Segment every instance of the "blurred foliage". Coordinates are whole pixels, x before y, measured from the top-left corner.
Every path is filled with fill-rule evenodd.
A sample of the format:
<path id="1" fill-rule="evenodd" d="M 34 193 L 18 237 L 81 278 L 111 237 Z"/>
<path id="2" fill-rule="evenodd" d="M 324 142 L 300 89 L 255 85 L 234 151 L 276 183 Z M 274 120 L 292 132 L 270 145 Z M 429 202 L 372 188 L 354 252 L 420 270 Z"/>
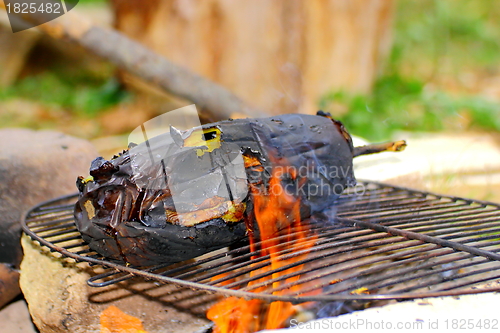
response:
<path id="1" fill-rule="evenodd" d="M 59 75 L 54 71 L 47 71 L 36 75 L 27 77 L 19 81 L 15 84 L 7 88 L 0 91 L 0 102 L 8 100 L 12 98 L 34 100 L 46 105 L 61 107 L 80 116 L 89 117 L 93 117 L 100 111 L 108 108 L 122 101 L 127 98 L 128 94 L 121 86 L 117 80 L 113 78 L 99 78 L 91 76 L 85 74 L 68 77 L 69 76 Z"/>
<path id="2" fill-rule="evenodd" d="M 371 93 L 367 95 L 354 95 L 339 91 L 326 94 L 319 102 L 320 108 L 331 112 L 345 123 L 350 132 L 374 141 L 389 139 L 397 130 L 418 130 L 427 131 L 450 130 L 500 130 L 500 38 L 500 8 L 494 0 L 397 0 L 394 27 L 394 40 L 391 52 Z M 33 70 L 13 85 L 0 91 L 0 103 L 6 104 L 17 100 L 33 101 L 42 105 L 41 109 L 33 108 L 30 114 L 27 110 L 23 119 L 31 119 L 42 114 L 36 122 L 30 121 L 29 126 L 43 127 L 42 122 L 50 123 L 61 117 L 60 123 L 73 122 L 85 123 L 85 119 L 92 121 L 128 98 L 128 94 L 114 78 L 114 68 L 90 72 L 81 70 L 76 65 L 73 71 L 48 66 L 41 72 Z M 22 124 L 17 113 L 0 112 L 0 122 L 5 126 L 18 126 Z M 489 79 L 497 77 L 497 100 L 484 93 Z M 105 0 L 84 0 L 79 3 L 101 3 L 105 4 Z M 53 65 L 61 65 L 56 60 Z M 12 104 L 13 111 L 18 106 Z"/>
<path id="3" fill-rule="evenodd" d="M 83 127 L 90 137 L 100 133 L 100 127 L 95 121 L 96 117 L 125 101 L 131 99 L 131 95 L 115 77 L 115 67 L 90 54 L 74 45 L 60 46 L 42 39 L 25 60 L 26 64 L 19 78 L 9 86 L 0 88 L 0 121 L 1 127 L 12 126 L 20 126 L 41 129 L 51 128 L 74 133 L 74 126 Z M 101 7 L 107 5 L 107 0 L 82 0 L 77 4 Z M 93 127 L 87 126 L 92 121 Z M 78 134 L 84 137 L 83 132 Z"/>
<path id="4" fill-rule="evenodd" d="M 500 130 L 500 104 L 496 101 L 481 95 L 481 87 L 477 86 L 481 79 L 476 76 L 490 77 L 499 76 L 500 44 L 500 8 L 495 1 L 483 0 L 398 0 L 394 26 L 394 44 L 386 66 L 369 95 L 351 95 L 341 92 L 334 92 L 324 95 L 319 104 L 320 108 L 330 110 L 335 114 L 335 106 L 341 106 L 342 114 L 336 114 L 352 132 L 372 140 L 388 139 L 396 130 L 421 130 L 425 131 L 448 130 Z"/>
<path id="5" fill-rule="evenodd" d="M 495 1 L 485 0 L 423 0 L 419 1 L 399 0 L 395 19 L 394 44 L 391 59 L 390 70 L 402 70 L 405 74 L 414 75 L 424 70 L 424 75 L 435 75 L 437 71 L 459 74 L 466 67 L 472 67 L 478 70 L 497 70 L 500 48 L 499 40 L 500 36 L 500 8 Z"/>
<path id="6" fill-rule="evenodd" d="M 367 96 L 360 95 L 354 96 L 340 92 L 333 93 L 326 95 L 320 103 L 320 108 L 328 110 L 328 105 L 333 101 L 347 106 L 349 111 L 338 117 L 354 134 L 363 136 L 371 140 L 386 140 L 396 131 L 403 130 L 431 131 L 472 129 L 483 130 L 500 130 L 499 103 L 477 96 L 454 96 L 442 90 L 435 90 L 425 89 L 425 84 L 421 80 L 401 77 L 398 73 L 393 75 L 386 75 L 377 80 L 372 93 Z"/>

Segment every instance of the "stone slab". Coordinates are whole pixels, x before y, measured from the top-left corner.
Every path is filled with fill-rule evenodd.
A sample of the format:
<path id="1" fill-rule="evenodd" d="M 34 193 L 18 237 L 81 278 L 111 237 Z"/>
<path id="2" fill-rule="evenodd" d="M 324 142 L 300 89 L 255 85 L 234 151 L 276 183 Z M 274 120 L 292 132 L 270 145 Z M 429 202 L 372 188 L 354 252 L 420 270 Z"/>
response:
<path id="1" fill-rule="evenodd" d="M 21 299 L 14 302 L 8 305 L 0 311 L 0 332 L 11 333 L 37 333 L 37 332 L 31 320 L 27 305 L 25 301 Z"/>
<path id="2" fill-rule="evenodd" d="M 308 322 L 294 322 L 291 327 L 295 330 L 264 330 L 259 333 L 310 332 L 371 332 L 375 331 L 408 332 L 429 332 L 496 331 L 500 328 L 500 321 L 496 305 L 500 300 L 500 293 L 487 293 L 485 294 L 419 299 L 391 304 L 377 308 L 371 308 L 335 317 L 316 320 Z"/>
<path id="3" fill-rule="evenodd" d="M 100 332 L 100 315 L 109 305 L 114 305 L 127 314 L 139 318 L 148 333 L 170 333 L 181 332 L 192 333 L 197 332 L 209 323 L 205 316 L 208 306 L 217 300 L 217 296 L 168 284 L 146 281 L 141 277 L 106 287 L 94 288 L 87 285 L 88 278 L 102 271 L 98 268 L 91 268 L 85 263 L 76 264 L 70 260 L 62 260 L 59 254 L 49 252 L 47 248 L 42 247 L 24 235 L 22 241 L 25 257 L 21 265 L 21 288 L 29 304 L 30 313 L 40 333 L 96 333 Z"/>

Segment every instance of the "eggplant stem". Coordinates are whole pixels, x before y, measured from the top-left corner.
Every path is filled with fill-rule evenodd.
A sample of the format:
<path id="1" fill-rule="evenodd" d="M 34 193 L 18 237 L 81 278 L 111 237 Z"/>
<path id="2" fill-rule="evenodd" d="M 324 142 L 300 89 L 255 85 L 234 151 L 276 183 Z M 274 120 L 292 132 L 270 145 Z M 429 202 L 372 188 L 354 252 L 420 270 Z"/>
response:
<path id="1" fill-rule="evenodd" d="M 407 145 L 405 140 L 401 140 L 399 141 L 382 143 L 363 146 L 357 147 L 354 148 L 353 155 L 355 157 L 362 155 L 372 154 L 377 153 L 388 151 L 398 152 L 404 150 Z"/>

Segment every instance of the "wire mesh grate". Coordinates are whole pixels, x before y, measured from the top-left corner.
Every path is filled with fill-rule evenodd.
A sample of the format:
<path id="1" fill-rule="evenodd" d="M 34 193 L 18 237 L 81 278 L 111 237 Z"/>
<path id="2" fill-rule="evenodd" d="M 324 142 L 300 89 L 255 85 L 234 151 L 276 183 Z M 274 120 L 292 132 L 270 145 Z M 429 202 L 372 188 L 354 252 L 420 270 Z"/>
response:
<path id="1" fill-rule="evenodd" d="M 311 301 L 399 299 L 466 294 L 500 290 L 500 218 L 500 206 L 493 203 L 440 195 L 372 182 L 360 182 L 361 186 L 346 190 L 328 212 L 310 219 L 306 226 L 296 228 L 274 240 L 272 254 L 261 255 L 247 245 L 232 249 L 219 250 L 180 264 L 136 267 L 101 257 L 85 244 L 74 224 L 73 209 L 77 194 L 45 202 L 31 209 L 22 222 L 25 232 L 38 242 L 77 261 L 84 261 L 105 267 L 105 272 L 89 279 L 88 284 L 96 287 L 109 285 L 137 276 L 222 294 L 273 301 L 277 300 L 297 302 Z"/>

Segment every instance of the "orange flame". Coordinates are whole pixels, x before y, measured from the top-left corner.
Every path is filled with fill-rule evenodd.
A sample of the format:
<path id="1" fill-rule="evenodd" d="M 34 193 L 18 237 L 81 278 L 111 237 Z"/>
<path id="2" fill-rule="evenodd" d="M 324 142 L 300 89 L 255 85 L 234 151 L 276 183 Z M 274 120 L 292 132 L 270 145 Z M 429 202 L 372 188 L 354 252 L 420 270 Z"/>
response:
<path id="1" fill-rule="evenodd" d="M 124 332 L 133 333 L 148 333 L 144 328 L 140 319 L 125 313 L 115 306 L 111 305 L 101 313 L 100 317 L 101 333 L 120 333 Z"/>
<path id="2" fill-rule="evenodd" d="M 253 199 L 255 219 L 259 229 L 259 235 L 258 239 L 254 236 L 251 224 L 249 222 L 250 250 L 253 252 L 257 250 L 256 242 L 261 240 L 259 256 L 269 256 L 271 264 L 251 272 L 249 276 L 255 276 L 270 270 L 276 270 L 291 263 L 304 259 L 307 254 L 303 254 L 289 259 L 281 259 L 279 253 L 287 248 L 296 251 L 303 251 L 312 247 L 317 238 L 307 239 L 300 217 L 300 200 L 286 192 L 281 183 L 281 175 L 288 174 L 292 179 L 296 179 L 296 173 L 293 167 L 273 168 L 267 193 L 262 193 L 262 189 L 255 185 L 251 187 L 251 194 Z M 255 299 L 249 300 L 233 297 L 229 297 L 212 306 L 207 313 L 207 318 L 215 322 L 214 333 L 249 333 L 264 329 L 273 329 L 282 328 L 290 317 L 296 313 L 296 307 L 292 303 L 279 301 L 270 303 Z M 299 265 L 271 275 L 273 279 L 290 273 L 300 271 L 303 265 Z M 296 275 L 281 282 L 274 282 L 272 286 L 276 288 L 283 284 L 297 281 L 301 275 Z M 299 287 L 295 286 L 290 290 L 274 291 L 275 295 L 285 294 L 291 291 L 296 291 Z M 249 286 L 263 282 L 270 277 L 265 277 L 249 283 Z M 255 292 L 265 291 L 266 286 L 254 288 Z M 276 238 L 282 235 L 288 235 L 285 242 Z M 291 233 L 293 227 L 295 233 Z"/>

